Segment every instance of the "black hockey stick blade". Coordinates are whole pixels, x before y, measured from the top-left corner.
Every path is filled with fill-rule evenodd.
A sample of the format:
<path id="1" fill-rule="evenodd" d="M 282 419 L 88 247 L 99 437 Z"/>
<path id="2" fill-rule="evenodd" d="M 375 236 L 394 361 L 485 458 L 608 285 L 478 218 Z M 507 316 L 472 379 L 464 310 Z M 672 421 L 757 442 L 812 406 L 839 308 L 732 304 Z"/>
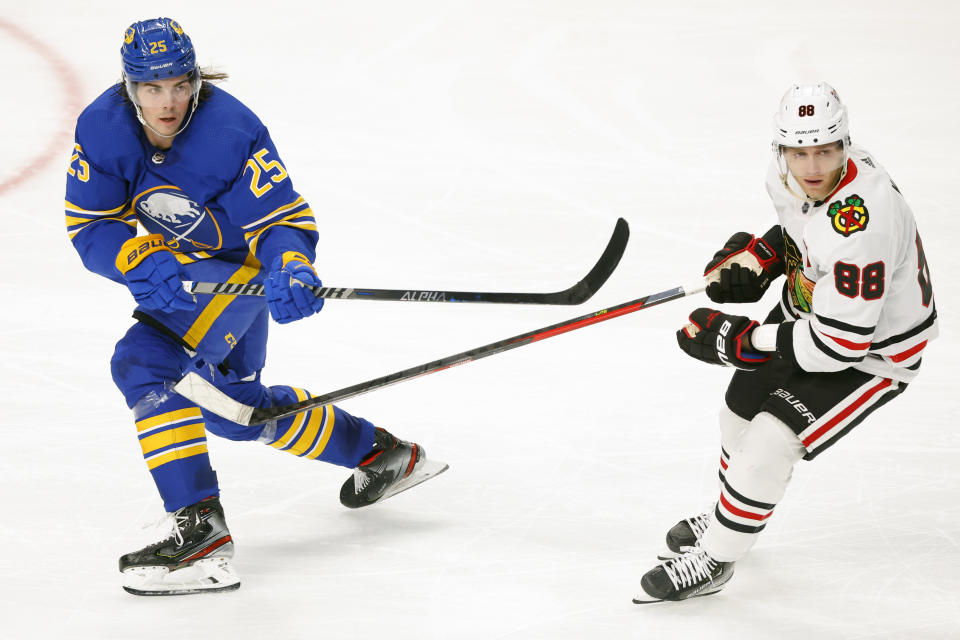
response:
<path id="1" fill-rule="evenodd" d="M 258 408 L 243 404 L 229 397 L 195 372 L 189 372 L 173 389 L 202 408 L 234 422 L 245 425 L 255 425 L 301 413 L 330 403 L 334 403 L 384 387 L 460 365 L 614 318 L 704 291 L 705 282 L 701 280 L 691 285 L 678 287 L 627 302 L 453 355 L 295 403 L 272 407 Z"/>
<path id="2" fill-rule="evenodd" d="M 625 250 L 629 236 L 629 226 L 625 219 L 619 218 L 609 242 L 598 261 L 584 278 L 566 290 L 550 293 L 489 292 L 397 289 L 371 289 L 336 287 L 312 287 L 313 292 L 319 297 L 337 299 L 394 301 L 474 303 L 538 304 L 551 305 L 578 305 L 591 298 L 607 280 L 616 268 Z M 186 289 L 192 293 L 207 294 L 264 296 L 264 285 L 253 283 L 231 283 L 185 282 Z"/>

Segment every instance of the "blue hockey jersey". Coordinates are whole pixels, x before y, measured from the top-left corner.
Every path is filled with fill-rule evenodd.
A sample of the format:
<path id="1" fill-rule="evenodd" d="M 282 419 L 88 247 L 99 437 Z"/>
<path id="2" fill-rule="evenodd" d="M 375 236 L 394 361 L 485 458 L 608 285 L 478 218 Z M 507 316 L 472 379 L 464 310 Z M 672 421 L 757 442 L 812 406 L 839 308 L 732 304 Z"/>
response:
<path id="1" fill-rule="evenodd" d="M 211 86 L 211 95 L 199 104 L 188 127 L 176 136 L 169 151 L 160 151 L 148 142 L 131 104 L 123 100 L 116 85 L 103 93 L 81 113 L 76 127 L 75 144 L 68 171 L 65 206 L 67 231 L 86 268 L 122 284 L 123 278 L 115 266 L 116 256 L 123 242 L 136 235 L 138 222 L 148 233 L 160 233 L 181 264 L 190 265 L 194 280 L 204 270 L 195 268 L 205 261 L 247 266 L 243 275 L 229 281 L 249 281 L 259 274 L 261 265 L 268 266 L 285 251 L 298 251 L 313 261 L 318 237 L 314 216 L 307 202 L 296 192 L 265 126 L 252 111 L 227 92 Z"/>

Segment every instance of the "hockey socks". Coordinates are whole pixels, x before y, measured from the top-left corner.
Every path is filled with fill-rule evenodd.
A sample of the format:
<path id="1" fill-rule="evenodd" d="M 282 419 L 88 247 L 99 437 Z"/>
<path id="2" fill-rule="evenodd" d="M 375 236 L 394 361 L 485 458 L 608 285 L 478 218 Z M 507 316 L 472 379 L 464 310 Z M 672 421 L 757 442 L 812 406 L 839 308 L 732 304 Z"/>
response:
<path id="1" fill-rule="evenodd" d="M 375 428 L 369 421 L 354 416 L 333 405 L 329 404 L 266 425 L 258 440 L 278 450 L 300 457 L 317 460 L 353 469 L 373 447 L 375 436 Z M 306 390 L 285 386 L 274 386 L 269 389 L 274 404 L 285 404 L 302 400 L 312 397 Z"/>

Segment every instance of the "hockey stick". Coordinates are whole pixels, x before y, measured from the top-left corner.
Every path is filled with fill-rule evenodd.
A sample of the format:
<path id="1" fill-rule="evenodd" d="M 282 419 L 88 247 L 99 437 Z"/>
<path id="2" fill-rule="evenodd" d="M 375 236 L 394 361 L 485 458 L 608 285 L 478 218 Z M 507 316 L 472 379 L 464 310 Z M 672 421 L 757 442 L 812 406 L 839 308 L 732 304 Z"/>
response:
<path id="1" fill-rule="evenodd" d="M 326 404 L 340 401 L 387 386 L 463 364 L 607 320 L 697 293 L 705 289 L 705 283 L 700 281 L 690 286 L 683 286 L 647 296 L 503 340 L 331 392 L 295 403 L 273 407 L 258 408 L 243 404 L 229 397 L 195 372 L 190 372 L 173 387 L 175 391 L 203 408 L 227 419 L 243 425 L 255 425 L 301 413 Z"/>
<path id="2" fill-rule="evenodd" d="M 550 293 L 471 292 L 467 291 L 385 289 L 370 289 L 335 287 L 311 287 L 317 297 L 341 299 L 356 299 L 388 301 L 442 302 L 504 303 L 513 304 L 576 305 L 586 301 L 603 285 L 615 269 L 623 255 L 629 236 L 629 226 L 623 218 L 619 218 L 609 242 L 598 261 L 584 278 L 566 290 Z M 264 284 L 213 283 L 209 282 L 184 282 L 186 288 L 190 293 L 264 296 Z"/>

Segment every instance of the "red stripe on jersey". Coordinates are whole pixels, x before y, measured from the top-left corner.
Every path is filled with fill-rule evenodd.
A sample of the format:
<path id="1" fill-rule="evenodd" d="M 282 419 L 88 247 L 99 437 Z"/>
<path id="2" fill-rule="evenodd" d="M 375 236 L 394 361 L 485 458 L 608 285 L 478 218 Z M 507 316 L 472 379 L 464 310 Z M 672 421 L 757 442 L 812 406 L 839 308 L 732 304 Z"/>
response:
<path id="1" fill-rule="evenodd" d="M 829 338 L 838 344 L 850 350 L 863 350 L 867 349 L 871 346 L 872 342 L 859 343 L 840 338 L 821 332 L 821 334 Z"/>
<path id="2" fill-rule="evenodd" d="M 808 447 L 825 433 L 847 418 L 852 413 L 861 406 L 868 401 L 878 392 L 892 385 L 892 379 L 883 379 L 882 381 L 870 389 L 826 423 L 809 436 L 803 440 L 803 446 Z"/>
<path id="3" fill-rule="evenodd" d="M 889 358 L 895 362 L 901 362 L 915 355 L 924 349 L 927 343 L 926 340 L 899 354 L 894 355 Z"/>
<path id="4" fill-rule="evenodd" d="M 772 515 L 772 511 L 763 515 L 746 511 L 733 506 L 725 497 L 722 492 L 720 496 L 720 501 L 725 510 L 736 516 L 754 520 L 764 520 L 768 518 Z"/>

